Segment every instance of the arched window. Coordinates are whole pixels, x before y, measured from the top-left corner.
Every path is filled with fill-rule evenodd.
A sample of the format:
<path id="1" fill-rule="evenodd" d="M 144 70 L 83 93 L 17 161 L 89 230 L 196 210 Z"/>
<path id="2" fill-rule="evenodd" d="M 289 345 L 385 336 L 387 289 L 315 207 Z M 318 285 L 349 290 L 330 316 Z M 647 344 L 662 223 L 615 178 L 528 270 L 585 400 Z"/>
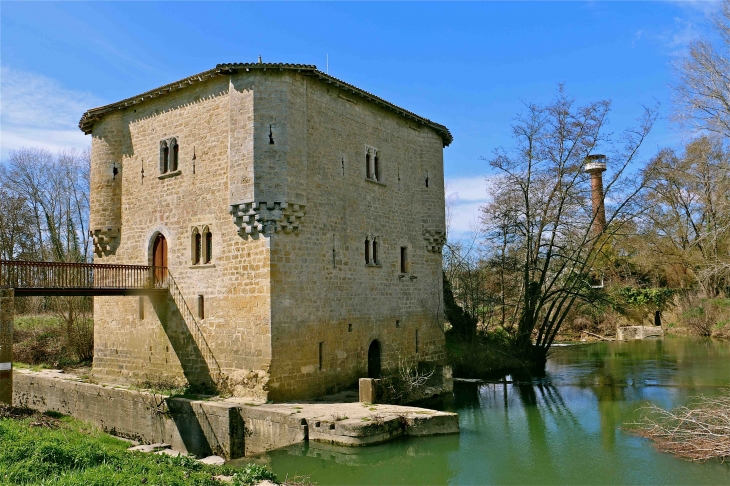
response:
<path id="1" fill-rule="evenodd" d="M 175 138 L 170 139 L 170 151 L 171 149 L 170 159 L 169 170 L 175 172 L 178 168 L 178 159 L 179 147 Z"/>
<path id="2" fill-rule="evenodd" d="M 191 242 L 192 250 L 192 264 L 195 265 L 200 264 L 201 260 L 202 246 L 202 238 L 198 228 L 194 228 L 192 234 Z"/>
<path id="3" fill-rule="evenodd" d="M 377 149 L 368 146 L 366 149 L 366 155 L 365 159 L 366 165 L 366 178 L 372 181 L 379 182 L 381 181 L 381 172 L 379 151 Z"/>
<path id="4" fill-rule="evenodd" d="M 368 236 L 365 240 L 365 262 L 368 266 L 370 263 L 370 240 Z"/>
<path id="5" fill-rule="evenodd" d="M 209 264 L 212 259 L 212 234 L 209 228 L 205 227 L 203 231 L 204 238 L 203 261 L 204 264 Z"/>
<path id="6" fill-rule="evenodd" d="M 379 263 L 379 257 L 378 252 L 379 242 L 377 238 L 374 238 L 372 242 L 372 263 L 376 265 L 380 264 Z"/>
<path id="7" fill-rule="evenodd" d="M 160 172 L 163 174 L 168 172 L 169 168 L 169 147 L 167 141 L 160 141 Z"/>

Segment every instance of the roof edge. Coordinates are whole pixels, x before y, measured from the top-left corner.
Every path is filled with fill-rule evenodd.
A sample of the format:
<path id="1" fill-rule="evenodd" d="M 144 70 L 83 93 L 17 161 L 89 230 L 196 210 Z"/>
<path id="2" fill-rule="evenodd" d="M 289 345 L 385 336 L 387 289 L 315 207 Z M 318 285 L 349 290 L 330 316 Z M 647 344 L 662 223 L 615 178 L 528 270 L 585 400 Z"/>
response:
<path id="1" fill-rule="evenodd" d="M 315 65 L 279 63 L 227 63 L 219 64 L 214 68 L 165 85 L 117 102 L 88 110 L 82 116 L 79 122 L 79 129 L 86 134 L 90 134 L 95 123 L 103 116 L 113 111 L 123 109 L 166 94 L 176 90 L 220 76 L 230 75 L 242 70 L 249 71 L 253 69 L 282 71 L 287 70 L 294 70 L 305 75 L 311 76 L 368 100 L 379 106 L 413 121 L 430 127 L 441 136 L 444 148 L 453 141 L 453 137 L 446 127 L 391 103 L 373 94 L 323 72 L 318 70 Z"/>

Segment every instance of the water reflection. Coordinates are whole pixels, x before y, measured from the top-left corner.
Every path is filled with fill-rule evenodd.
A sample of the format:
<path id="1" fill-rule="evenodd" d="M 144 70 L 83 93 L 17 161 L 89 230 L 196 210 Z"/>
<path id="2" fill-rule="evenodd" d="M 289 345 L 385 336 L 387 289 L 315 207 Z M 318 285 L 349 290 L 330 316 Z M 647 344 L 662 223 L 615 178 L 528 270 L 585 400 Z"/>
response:
<path id="1" fill-rule="evenodd" d="M 695 464 L 655 452 L 648 442 L 621 431 L 625 423 L 635 420 L 639 409 L 649 401 L 667 407 L 678 406 L 697 393 L 716 394 L 721 387 L 730 385 L 730 344 L 721 341 L 665 338 L 661 340 L 620 343 L 603 343 L 566 347 L 551 355 L 545 377 L 519 381 L 507 376 L 502 383 L 456 383 L 453 400 L 427 405 L 458 412 L 460 416 L 461 435 L 417 439 L 411 438 L 380 446 L 352 449 L 312 443 L 269 453 L 264 457 L 278 474 L 310 474 L 313 481 L 324 484 L 730 484 L 730 466 L 718 463 Z"/>

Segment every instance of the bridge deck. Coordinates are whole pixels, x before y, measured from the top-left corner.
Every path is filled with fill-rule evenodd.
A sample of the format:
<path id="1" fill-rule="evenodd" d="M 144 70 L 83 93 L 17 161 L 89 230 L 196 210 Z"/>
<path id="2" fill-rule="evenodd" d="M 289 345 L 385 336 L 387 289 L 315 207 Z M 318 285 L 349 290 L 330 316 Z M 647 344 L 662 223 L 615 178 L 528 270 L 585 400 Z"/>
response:
<path id="1" fill-rule="evenodd" d="M 147 295 L 164 294 L 168 292 L 168 272 L 166 267 L 135 265 L 119 265 L 49 262 L 11 261 L 0 260 L 0 287 L 13 288 L 16 296 L 101 296 L 124 295 Z"/>

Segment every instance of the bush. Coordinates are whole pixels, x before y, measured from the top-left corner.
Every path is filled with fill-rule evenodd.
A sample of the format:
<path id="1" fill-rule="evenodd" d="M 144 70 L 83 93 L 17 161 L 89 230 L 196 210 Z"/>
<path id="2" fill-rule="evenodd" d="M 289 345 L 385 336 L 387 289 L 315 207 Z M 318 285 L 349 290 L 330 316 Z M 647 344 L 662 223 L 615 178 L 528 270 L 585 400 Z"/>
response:
<path id="1" fill-rule="evenodd" d="M 249 463 L 242 469 L 236 472 L 233 477 L 233 484 L 236 486 L 243 485 L 247 486 L 256 484 L 265 480 L 267 480 L 279 485 L 279 483 L 274 473 L 264 466 L 256 464 Z"/>
<path id="2" fill-rule="evenodd" d="M 651 439 L 658 451 L 671 453 L 683 458 L 701 462 L 717 458 L 724 460 L 730 457 L 730 416 L 726 413 L 730 408 L 730 390 L 724 390 L 720 397 L 712 398 L 701 396 L 695 397 L 688 405 L 671 410 L 665 410 L 652 404 L 645 409 L 639 421 L 633 424 L 632 433 Z"/>
<path id="3" fill-rule="evenodd" d="M 530 368 L 529 364 L 516 357 L 517 353 L 511 353 L 511 344 L 505 331 L 499 329 L 488 333 L 478 333 L 474 339 L 470 340 L 461 338 L 454 334 L 447 334 L 447 360 L 453 371 L 453 375 L 462 378 L 491 378 L 515 371 L 523 371 Z"/>
<path id="4" fill-rule="evenodd" d="M 62 323 L 60 318 L 48 315 L 30 316 L 15 316 L 15 322 L 13 334 L 13 352 L 15 361 L 31 365 L 45 365 L 51 367 L 63 367 L 90 363 L 93 358 L 93 320 L 86 318 L 76 318 L 70 326 Z"/>
<path id="5" fill-rule="evenodd" d="M 428 381 L 434 373 L 434 369 L 428 370 L 419 370 L 418 365 L 413 365 L 399 357 L 399 363 L 397 369 L 381 376 L 381 382 L 383 390 L 383 395 L 381 398 L 384 403 L 397 404 L 405 403 L 419 399 Z"/>
<path id="6" fill-rule="evenodd" d="M 682 307 L 685 309 L 680 316 L 680 323 L 687 327 L 694 335 L 706 336 L 727 337 L 730 330 L 730 299 L 720 298 L 710 299 L 693 296 L 689 296 L 684 298 Z"/>

